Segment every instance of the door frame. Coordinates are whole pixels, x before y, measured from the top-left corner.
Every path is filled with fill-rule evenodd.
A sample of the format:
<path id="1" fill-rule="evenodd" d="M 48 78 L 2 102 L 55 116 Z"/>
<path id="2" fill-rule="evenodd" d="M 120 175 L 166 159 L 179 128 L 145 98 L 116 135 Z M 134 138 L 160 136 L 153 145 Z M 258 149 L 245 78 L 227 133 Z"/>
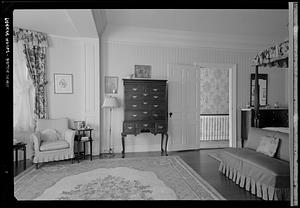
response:
<path id="1" fill-rule="evenodd" d="M 197 70 L 197 67 L 214 67 L 219 68 L 217 67 L 224 68 L 228 68 L 229 70 L 229 147 L 237 147 L 237 98 L 236 100 L 237 94 L 237 77 L 236 64 L 228 64 L 216 63 L 212 63 L 198 62 L 200 63 L 188 64 L 183 64 L 169 63 L 167 69 L 167 77 L 169 74 L 170 66 L 173 65 L 194 66 Z"/>

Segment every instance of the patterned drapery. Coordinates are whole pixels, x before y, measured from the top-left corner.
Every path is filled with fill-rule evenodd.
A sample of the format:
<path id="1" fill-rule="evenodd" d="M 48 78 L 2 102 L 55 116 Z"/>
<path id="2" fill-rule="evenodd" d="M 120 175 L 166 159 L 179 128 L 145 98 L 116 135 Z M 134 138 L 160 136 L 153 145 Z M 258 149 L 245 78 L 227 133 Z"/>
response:
<path id="1" fill-rule="evenodd" d="M 269 48 L 259 52 L 252 60 L 252 64 L 256 66 L 258 65 L 261 66 L 267 66 L 271 67 L 273 66 L 283 68 L 287 68 L 288 66 L 288 58 L 289 46 L 289 42 L 288 40 L 273 46 Z"/>
<path id="2" fill-rule="evenodd" d="M 24 52 L 26 56 L 27 66 L 35 88 L 35 110 L 34 110 L 36 118 L 48 118 L 47 98 L 46 83 L 47 85 L 45 68 L 46 62 L 46 49 L 48 46 L 47 35 L 42 33 L 28 30 L 14 27 L 13 34 L 14 41 L 17 42 L 22 41 L 25 46 Z"/>
<path id="3" fill-rule="evenodd" d="M 35 46 L 44 47 L 48 47 L 47 35 L 40 32 L 32 31 L 20 28 L 14 27 L 13 30 L 13 37 L 15 42 L 23 41 L 27 46 L 31 46 L 31 47 Z"/>

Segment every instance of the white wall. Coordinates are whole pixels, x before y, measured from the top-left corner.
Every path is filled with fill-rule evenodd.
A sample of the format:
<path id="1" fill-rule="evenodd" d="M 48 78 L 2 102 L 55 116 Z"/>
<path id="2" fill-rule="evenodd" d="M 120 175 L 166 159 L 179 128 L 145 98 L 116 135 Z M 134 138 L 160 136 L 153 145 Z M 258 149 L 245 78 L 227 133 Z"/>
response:
<path id="1" fill-rule="evenodd" d="M 112 121 L 113 125 L 112 130 L 112 137 L 114 141 L 116 153 L 121 151 L 121 139 L 122 123 L 124 119 L 123 106 L 123 100 L 124 96 L 122 79 L 133 73 L 135 64 L 143 64 L 152 66 L 152 78 L 156 79 L 167 79 L 167 63 L 187 64 L 200 63 L 216 63 L 237 64 L 237 138 L 240 138 L 240 109 L 245 107 L 249 101 L 250 97 L 250 74 L 254 67 L 251 67 L 251 58 L 256 54 L 257 50 L 253 50 L 253 47 L 245 48 L 250 41 L 241 45 L 237 43 L 233 44 L 228 49 L 224 49 L 223 46 L 228 46 L 228 41 L 225 45 L 223 39 L 216 42 L 211 40 L 213 47 L 206 47 L 207 45 L 201 47 L 201 42 L 197 42 L 196 46 L 191 46 L 190 42 L 186 45 L 181 42 L 172 45 L 172 36 L 166 44 L 161 44 L 161 41 L 148 41 L 152 38 L 142 37 L 135 39 L 127 34 L 123 26 L 122 31 L 125 35 L 114 30 L 111 34 L 109 30 L 105 32 L 101 50 L 101 63 L 102 69 L 101 82 L 102 90 L 101 103 L 103 103 L 104 93 L 104 76 L 119 76 L 119 88 L 117 96 L 121 103 L 121 108 L 115 109 L 113 111 Z M 160 143 L 160 136 L 155 136 L 151 134 L 141 134 L 136 136 L 127 136 L 126 140 L 126 152 L 145 151 L 159 151 Z M 284 72 L 275 70 L 276 72 L 269 75 L 269 99 L 271 104 L 277 101 L 284 104 L 287 103 L 285 95 L 285 80 L 280 77 L 285 77 Z M 109 118 L 107 113 L 104 109 L 101 117 L 102 123 L 102 136 L 103 140 L 102 150 L 107 151 L 108 125 Z M 277 84 L 282 82 L 282 86 Z M 264 73 L 265 69 L 260 71 Z M 220 47 L 217 47 L 219 43 Z"/>
<path id="2" fill-rule="evenodd" d="M 96 130 L 93 133 L 93 155 L 99 154 L 100 142 L 100 115 L 99 110 L 100 106 L 99 102 L 100 92 L 99 81 L 100 77 L 99 73 L 99 43 L 98 39 L 88 38 L 72 38 L 49 35 L 50 44 L 47 56 L 47 75 L 49 83 L 48 86 L 48 98 L 49 118 L 52 119 L 66 117 L 69 119 L 69 126 L 73 128 L 73 120 L 83 120 L 90 126 Z M 73 94 L 54 94 L 54 73 L 58 73 L 73 74 Z M 89 153 L 89 147 L 88 149 L 88 155 Z"/>
<path id="3" fill-rule="evenodd" d="M 83 120 L 84 98 L 84 70 L 84 57 L 83 42 L 77 39 L 64 38 L 52 36 L 49 36 L 49 40 L 50 44 L 48 49 L 47 58 L 47 66 L 48 92 L 48 100 L 49 118 L 52 119 L 63 117 L 68 117 L 71 121 L 78 120 Z M 73 94 L 54 94 L 54 73 L 73 74 Z"/>

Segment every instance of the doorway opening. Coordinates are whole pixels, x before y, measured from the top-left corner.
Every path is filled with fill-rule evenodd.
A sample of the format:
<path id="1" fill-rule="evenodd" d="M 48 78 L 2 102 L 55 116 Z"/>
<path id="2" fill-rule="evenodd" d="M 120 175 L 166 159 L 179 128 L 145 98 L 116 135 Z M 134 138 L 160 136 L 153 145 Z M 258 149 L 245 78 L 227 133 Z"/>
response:
<path id="1" fill-rule="evenodd" d="M 194 65 L 184 64 L 168 64 L 168 71 L 169 127 L 170 141 L 169 150 L 181 150 L 223 147 L 225 146 L 236 147 L 236 64 L 221 64 L 199 63 Z"/>

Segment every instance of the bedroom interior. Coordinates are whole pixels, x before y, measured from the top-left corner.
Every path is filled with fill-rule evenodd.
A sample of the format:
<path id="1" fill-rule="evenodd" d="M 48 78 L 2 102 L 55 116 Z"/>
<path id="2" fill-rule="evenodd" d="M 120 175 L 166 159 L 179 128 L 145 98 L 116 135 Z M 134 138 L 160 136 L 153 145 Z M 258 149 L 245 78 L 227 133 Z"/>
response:
<path id="1" fill-rule="evenodd" d="M 259 10 L 175 9 L 171 10 L 155 9 L 111 9 L 15 10 L 13 16 L 14 46 L 14 101 L 14 162 L 13 168 L 14 182 L 14 197 L 18 200 L 129 200 L 173 199 L 278 201 L 298 206 L 297 190 L 298 182 L 297 89 L 297 44 L 298 38 L 297 3 L 289 3 L 285 9 L 271 10 Z M 47 18 L 53 18 L 55 23 L 48 23 Z"/>

